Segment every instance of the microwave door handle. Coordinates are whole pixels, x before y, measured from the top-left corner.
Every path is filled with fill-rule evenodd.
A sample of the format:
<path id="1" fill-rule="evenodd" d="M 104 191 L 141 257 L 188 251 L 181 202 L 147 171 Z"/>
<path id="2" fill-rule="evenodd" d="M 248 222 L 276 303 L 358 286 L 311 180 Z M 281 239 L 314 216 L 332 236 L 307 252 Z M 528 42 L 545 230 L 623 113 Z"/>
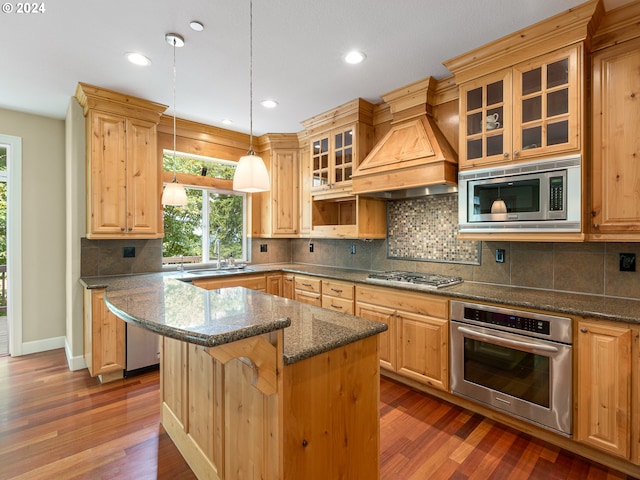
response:
<path id="1" fill-rule="evenodd" d="M 512 347 L 531 352 L 535 350 L 553 353 L 559 352 L 555 346 L 530 343 L 514 340 L 506 339 L 499 337 L 478 332 L 464 327 L 458 326 L 458 331 L 474 339 L 487 341 L 487 342 L 507 347 Z"/>

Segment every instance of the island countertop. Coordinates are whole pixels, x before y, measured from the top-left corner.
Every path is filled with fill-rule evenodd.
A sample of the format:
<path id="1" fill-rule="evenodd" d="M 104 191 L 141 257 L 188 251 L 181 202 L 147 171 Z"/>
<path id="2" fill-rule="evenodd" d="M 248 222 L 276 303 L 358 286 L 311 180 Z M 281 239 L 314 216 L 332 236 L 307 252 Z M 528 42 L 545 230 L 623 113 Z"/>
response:
<path id="1" fill-rule="evenodd" d="M 154 274 L 123 277 L 110 283 L 105 294 L 105 303 L 112 312 L 124 320 L 164 336 L 206 347 L 211 347 L 279 330 L 284 329 L 283 359 L 285 364 L 291 364 L 307 358 L 382 332 L 388 328 L 385 324 L 305 304 L 288 299 L 240 287 L 227 288 L 216 290 L 205 290 L 171 277 Z"/>

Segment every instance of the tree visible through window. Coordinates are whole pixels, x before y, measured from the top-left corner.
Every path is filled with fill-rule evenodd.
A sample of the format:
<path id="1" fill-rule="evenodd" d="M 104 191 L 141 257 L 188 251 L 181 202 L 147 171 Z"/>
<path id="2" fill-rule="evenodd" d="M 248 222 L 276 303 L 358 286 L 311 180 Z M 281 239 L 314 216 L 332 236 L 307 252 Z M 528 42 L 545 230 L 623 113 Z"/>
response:
<path id="1" fill-rule="evenodd" d="M 219 253 L 221 260 L 230 258 L 246 260 L 246 231 L 245 227 L 246 211 L 246 194 L 199 185 L 185 185 L 189 204 L 183 207 L 164 206 L 164 226 L 163 259 L 165 264 L 182 262 L 189 263 L 206 263 L 216 261 L 218 257 L 216 246 L 219 241 L 220 249 Z M 212 159 L 205 159 L 180 155 L 176 159 L 176 168 L 178 172 L 205 177 L 232 180 L 235 169 L 235 163 Z M 173 171 L 173 155 L 164 153 L 164 170 Z"/>

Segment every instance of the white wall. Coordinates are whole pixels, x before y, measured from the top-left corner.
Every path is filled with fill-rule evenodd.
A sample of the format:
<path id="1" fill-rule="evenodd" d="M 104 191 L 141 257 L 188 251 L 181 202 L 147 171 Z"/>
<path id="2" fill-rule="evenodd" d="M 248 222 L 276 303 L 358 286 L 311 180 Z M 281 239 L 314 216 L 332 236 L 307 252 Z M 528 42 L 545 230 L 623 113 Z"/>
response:
<path id="1" fill-rule="evenodd" d="M 85 236 L 86 229 L 85 225 L 86 205 L 85 198 L 86 180 L 85 155 L 85 121 L 82 108 L 73 96 L 69 103 L 66 120 L 66 225 L 66 350 L 68 363 L 71 370 L 86 368 L 86 364 L 83 357 L 84 350 L 83 341 L 83 289 L 79 283 L 81 271 L 81 238 Z"/>
<path id="2" fill-rule="evenodd" d="M 63 347 L 66 332 L 65 317 L 65 132 L 64 121 L 0 108 L 0 133 L 20 137 L 22 141 L 22 276 L 23 301 L 22 319 L 14 319 L 22 322 L 22 353 L 26 354 L 49 349 Z"/>

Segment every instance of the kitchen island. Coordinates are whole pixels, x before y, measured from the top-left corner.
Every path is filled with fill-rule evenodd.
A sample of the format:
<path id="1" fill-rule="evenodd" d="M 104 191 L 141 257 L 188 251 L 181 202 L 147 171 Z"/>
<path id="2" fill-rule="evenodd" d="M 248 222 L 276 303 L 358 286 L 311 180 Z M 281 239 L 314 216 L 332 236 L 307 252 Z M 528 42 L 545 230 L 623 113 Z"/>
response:
<path id="1" fill-rule="evenodd" d="M 108 308 L 119 317 L 163 336 L 161 359 L 161 422 L 199 479 L 326 479 L 379 478 L 379 358 L 377 334 L 386 330 L 387 325 L 239 287 L 207 291 L 173 278 L 159 275 L 142 275 L 116 281 L 109 285 L 104 298 Z"/>

